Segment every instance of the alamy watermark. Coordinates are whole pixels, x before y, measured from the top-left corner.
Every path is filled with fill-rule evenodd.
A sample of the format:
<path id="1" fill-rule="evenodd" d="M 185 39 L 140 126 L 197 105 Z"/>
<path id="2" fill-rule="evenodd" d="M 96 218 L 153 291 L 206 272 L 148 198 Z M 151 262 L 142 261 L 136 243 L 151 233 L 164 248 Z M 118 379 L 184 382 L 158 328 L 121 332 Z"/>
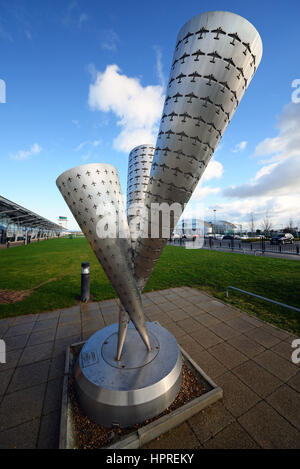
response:
<path id="1" fill-rule="evenodd" d="M 295 91 L 293 91 L 291 98 L 292 102 L 295 104 L 299 104 L 300 102 L 300 79 L 295 79 L 292 83 L 292 88 L 296 88 Z"/>
<path id="2" fill-rule="evenodd" d="M 300 362 L 300 339 L 295 339 L 292 343 L 292 348 L 294 348 L 295 349 L 293 353 L 292 354 L 291 359 L 294 364 L 299 364 Z"/>
<path id="3" fill-rule="evenodd" d="M 6 345 L 4 340 L 0 340 L 0 364 L 5 364 L 6 362 Z"/>
<path id="4" fill-rule="evenodd" d="M 0 79 L 0 103 L 6 103 L 6 84 L 4 80 L 2 79 Z"/>

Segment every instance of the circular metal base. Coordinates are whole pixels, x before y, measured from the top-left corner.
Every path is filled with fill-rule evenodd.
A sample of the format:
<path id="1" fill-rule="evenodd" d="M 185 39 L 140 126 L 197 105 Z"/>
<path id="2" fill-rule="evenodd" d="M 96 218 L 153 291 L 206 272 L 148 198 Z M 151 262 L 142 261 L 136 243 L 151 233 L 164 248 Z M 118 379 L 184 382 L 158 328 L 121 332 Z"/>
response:
<path id="1" fill-rule="evenodd" d="M 88 418 L 97 423 L 109 427 L 116 425 L 124 427 L 140 423 L 161 413 L 173 402 L 180 390 L 182 375 L 182 362 L 180 349 L 173 335 L 160 325 L 153 323 L 146 323 L 152 350 L 148 352 L 138 333 L 130 322 L 120 362 L 116 360 L 118 333 L 118 324 L 114 324 L 103 329 L 94 334 L 86 343 L 82 349 L 75 370 L 75 379 L 78 397 L 80 403 Z"/>

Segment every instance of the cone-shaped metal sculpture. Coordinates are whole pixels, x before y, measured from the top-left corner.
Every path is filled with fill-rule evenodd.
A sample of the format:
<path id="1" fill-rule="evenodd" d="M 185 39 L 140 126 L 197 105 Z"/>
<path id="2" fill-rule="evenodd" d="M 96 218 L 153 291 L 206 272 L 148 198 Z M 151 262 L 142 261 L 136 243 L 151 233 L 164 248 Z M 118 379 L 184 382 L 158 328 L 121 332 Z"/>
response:
<path id="1" fill-rule="evenodd" d="M 73 168 L 63 173 L 57 180 L 57 185 L 70 209 L 86 237 L 118 295 L 125 309 L 141 336 L 148 349 L 151 350 L 144 317 L 140 293 L 136 285 L 133 272 L 130 235 L 122 197 L 117 169 L 108 164 L 88 164 Z"/>
<path id="2" fill-rule="evenodd" d="M 135 272 L 139 287 L 143 288 L 149 277 L 173 228 L 182 212 L 175 213 L 169 228 L 164 230 L 164 221 L 159 222 L 158 231 L 165 231 L 154 239 L 149 239 L 148 221 L 151 219 L 150 210 L 154 203 L 180 204 L 182 210 L 190 198 L 202 175 L 255 72 L 261 60 L 262 54 L 262 41 L 256 29 L 245 19 L 233 13 L 217 11 L 198 15 L 185 24 L 179 33 L 171 69 L 166 98 L 145 200 L 144 226 L 135 248 Z M 152 212 L 151 230 L 158 221 L 153 219 L 158 215 Z"/>
<path id="3" fill-rule="evenodd" d="M 155 148 L 154 145 L 144 144 L 134 148 L 129 154 L 127 184 L 127 217 L 131 236 L 132 248 L 135 249 L 136 245 L 136 241 L 141 235 L 140 229 L 143 224 L 143 217 L 142 219 L 146 190 L 148 186 L 153 157 Z"/>

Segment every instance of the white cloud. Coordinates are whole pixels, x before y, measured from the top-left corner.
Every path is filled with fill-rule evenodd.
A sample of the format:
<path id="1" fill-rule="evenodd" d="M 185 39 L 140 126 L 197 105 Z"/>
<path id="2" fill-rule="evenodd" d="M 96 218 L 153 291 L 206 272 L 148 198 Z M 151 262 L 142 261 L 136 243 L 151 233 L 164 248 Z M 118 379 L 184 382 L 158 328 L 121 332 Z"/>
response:
<path id="1" fill-rule="evenodd" d="M 157 74 L 159 81 L 160 85 L 164 88 L 165 88 L 166 82 L 166 78 L 163 71 L 162 56 L 162 52 L 160 47 L 156 45 L 152 47 L 153 48 L 155 52 L 156 56 L 156 68 Z"/>
<path id="2" fill-rule="evenodd" d="M 284 109 L 278 120 L 278 134 L 272 138 L 267 138 L 256 146 L 255 156 L 262 156 L 266 158 L 258 163 L 264 165 L 249 182 L 223 190 L 223 195 L 232 199 L 229 204 L 222 204 L 223 209 L 231 216 L 237 219 L 245 217 L 247 213 L 253 212 L 258 214 L 258 219 L 262 219 L 266 211 L 271 215 L 274 224 L 278 226 L 287 224 L 288 218 L 293 218 L 296 224 L 300 225 L 300 106 L 290 102 Z"/>
<path id="3" fill-rule="evenodd" d="M 215 195 L 219 193 L 221 189 L 218 187 L 214 188 L 210 186 L 202 186 L 200 180 L 200 182 L 193 193 L 191 200 L 193 201 L 197 200 L 201 200 L 210 195 Z"/>
<path id="4" fill-rule="evenodd" d="M 117 116 L 118 120 L 117 125 L 122 129 L 115 141 L 114 145 L 117 150 L 126 152 L 130 151 L 133 147 L 143 143 L 155 143 L 159 122 L 163 108 L 164 98 L 162 86 L 142 86 L 139 79 L 135 78 L 131 78 L 121 73 L 119 68 L 116 64 L 107 66 L 104 72 L 97 72 L 95 80 L 90 86 L 89 93 L 89 105 L 91 110 L 99 110 L 103 112 L 112 112 Z"/>
<path id="5" fill-rule="evenodd" d="M 208 181 L 215 178 L 220 179 L 223 175 L 223 165 L 219 162 L 214 159 L 211 159 L 207 166 L 201 179 L 203 181 Z"/>
<path id="6" fill-rule="evenodd" d="M 231 150 L 235 153 L 241 152 L 241 151 L 245 150 L 246 147 L 248 142 L 247 141 L 243 141 L 241 142 L 235 146 L 233 150 Z"/>
<path id="7" fill-rule="evenodd" d="M 273 138 L 267 138 L 256 147 L 255 156 L 265 156 L 268 158 L 260 163 L 265 164 L 258 172 L 252 181 L 238 186 L 225 189 L 224 196 L 240 198 L 276 195 L 281 195 L 300 194 L 300 106 L 294 104 L 290 104 L 284 108 L 279 120 L 278 126 L 279 134 Z"/>
<path id="8" fill-rule="evenodd" d="M 75 151 L 79 151 L 83 149 L 84 147 L 88 146 L 97 147 L 101 144 L 101 140 L 96 140 L 92 141 L 84 141 L 79 144 L 75 149 Z"/>
<path id="9" fill-rule="evenodd" d="M 42 150 L 42 149 L 39 144 L 35 143 L 29 148 L 31 149 L 27 150 L 19 150 L 16 154 L 12 154 L 10 155 L 11 159 L 18 160 L 24 160 L 29 159 L 32 155 L 40 153 Z"/>
<path id="10" fill-rule="evenodd" d="M 119 37 L 117 33 L 112 29 L 104 29 L 106 30 L 102 30 L 100 34 L 101 38 L 101 45 L 102 49 L 110 51 L 116 51 L 117 47 L 117 44 L 120 42 Z"/>

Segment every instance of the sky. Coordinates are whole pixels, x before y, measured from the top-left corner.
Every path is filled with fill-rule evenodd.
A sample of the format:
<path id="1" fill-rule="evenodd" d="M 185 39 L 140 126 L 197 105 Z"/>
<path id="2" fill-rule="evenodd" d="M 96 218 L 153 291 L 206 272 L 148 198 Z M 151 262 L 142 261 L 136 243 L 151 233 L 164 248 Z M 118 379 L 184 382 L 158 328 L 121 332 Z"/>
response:
<path id="1" fill-rule="evenodd" d="M 261 64 L 186 209 L 186 215 L 202 210 L 207 221 L 213 220 L 215 209 L 217 219 L 230 221 L 249 229 L 250 213 L 254 216 L 255 228 L 261 228 L 264 218 L 269 217 L 274 228 L 280 229 L 292 222 L 300 227 L 300 91 L 299 28 L 300 4 L 298 0 L 244 2 L 232 0 L 189 1 L 185 2 L 166 0 L 139 1 L 65 0 L 0 0 L 0 194 L 54 221 L 60 216 L 68 216 L 70 229 L 79 229 L 56 186 L 55 180 L 64 171 L 80 164 L 99 162 L 112 164 L 118 168 L 123 192 L 126 193 L 128 153 L 134 146 L 144 143 L 155 143 L 177 34 L 184 23 L 197 14 L 213 10 L 231 11 L 245 17 L 256 27 L 262 38 L 264 50 Z"/>

